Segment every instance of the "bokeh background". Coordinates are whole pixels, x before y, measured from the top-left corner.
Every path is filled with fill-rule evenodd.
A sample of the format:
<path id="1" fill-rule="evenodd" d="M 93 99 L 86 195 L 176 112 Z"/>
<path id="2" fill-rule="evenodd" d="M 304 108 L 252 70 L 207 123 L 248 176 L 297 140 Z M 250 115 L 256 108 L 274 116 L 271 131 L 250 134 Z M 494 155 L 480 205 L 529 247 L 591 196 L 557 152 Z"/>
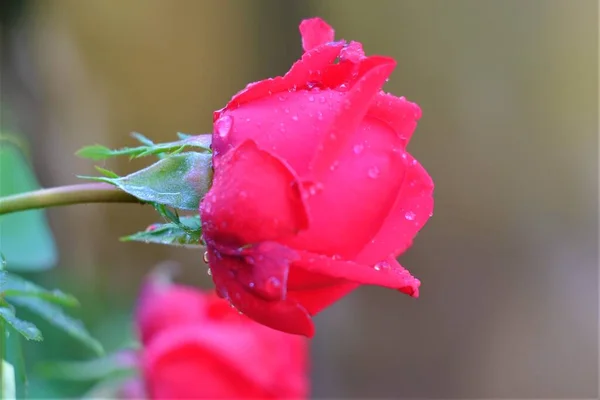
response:
<path id="1" fill-rule="evenodd" d="M 138 131 L 157 141 L 171 141 L 177 132 L 202 133 L 211 131 L 212 113 L 248 82 L 283 74 L 302 53 L 297 25 L 304 17 L 321 16 L 336 28 L 336 37 L 362 41 L 367 53 L 394 56 L 399 64 L 385 90 L 419 103 L 424 114 L 409 148 L 428 170 L 436 182 L 435 215 L 400 261 L 424 282 L 418 301 L 382 288 L 362 288 L 316 317 L 318 333 L 312 344 L 313 398 L 598 398 L 598 2 L 593 0 L 329 0 L 325 1 L 231 0 L 54 0 L 2 0 L 1 97 L 12 117 L 1 122 L 28 139 L 36 174 L 44 187 L 77 183 L 76 174 L 94 174 L 92 163 L 72 155 L 80 147 L 97 142 L 114 148 L 133 144 L 128 132 Z M 157 219 L 154 210 L 133 205 L 85 205 L 50 210 L 47 214 L 59 248 L 59 268 L 30 277 L 75 293 L 83 303 L 81 318 L 110 351 L 131 338 L 131 311 L 141 278 L 160 261 L 171 260 L 181 263 L 181 281 L 211 288 L 201 254 L 189 250 L 119 242 L 117 237 L 140 230 Z M 90 353 L 39 322 L 46 336 L 44 344 L 26 344 L 28 364 L 45 359 L 87 359 Z M 42 380 L 32 368 L 31 396 L 54 398 L 78 395 L 87 385 Z M 122 174 L 141 168 L 143 163 L 114 160 L 103 165 Z"/>

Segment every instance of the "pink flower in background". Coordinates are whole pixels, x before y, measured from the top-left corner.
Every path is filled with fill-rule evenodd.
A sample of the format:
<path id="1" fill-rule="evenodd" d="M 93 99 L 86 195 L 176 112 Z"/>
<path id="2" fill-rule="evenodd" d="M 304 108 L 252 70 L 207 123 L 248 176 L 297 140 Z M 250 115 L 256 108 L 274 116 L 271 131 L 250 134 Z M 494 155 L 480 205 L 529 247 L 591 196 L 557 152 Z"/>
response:
<path id="1" fill-rule="evenodd" d="M 199 207 L 209 263 L 217 292 L 239 310 L 260 323 L 285 332 L 313 336 L 314 329 L 311 317 L 362 284 L 381 285 L 417 297 L 420 282 L 395 260 L 407 248 L 433 212 L 433 182 L 423 167 L 405 150 L 422 112 L 416 104 L 382 91 L 382 87 L 396 66 L 394 58 L 380 56 L 366 56 L 359 42 L 334 41 L 334 30 L 321 19 L 315 18 L 300 23 L 304 54 L 286 75 L 250 84 L 214 115 L 213 149 L 214 178 L 212 187 Z"/>
<path id="2" fill-rule="evenodd" d="M 302 399 L 308 396 L 307 358 L 308 354 L 307 342 L 304 338 L 286 334 L 261 325 L 244 316 L 240 315 L 225 301 L 212 294 L 207 294 L 189 287 L 164 283 L 151 277 L 145 285 L 139 300 L 136 314 L 137 326 L 143 345 L 140 356 L 140 362 L 147 396 L 152 399 L 209 399 L 238 398 L 255 399 Z"/>

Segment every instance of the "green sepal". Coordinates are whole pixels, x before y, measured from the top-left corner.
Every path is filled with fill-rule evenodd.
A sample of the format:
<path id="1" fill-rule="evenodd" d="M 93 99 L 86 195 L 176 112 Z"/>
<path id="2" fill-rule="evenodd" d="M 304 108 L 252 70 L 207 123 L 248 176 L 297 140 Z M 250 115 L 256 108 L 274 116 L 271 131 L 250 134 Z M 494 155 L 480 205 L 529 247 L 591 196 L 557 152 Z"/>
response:
<path id="1" fill-rule="evenodd" d="M 126 176 L 117 178 L 103 177 L 81 177 L 87 179 L 109 183 L 134 196 L 142 201 L 156 203 L 182 210 L 198 210 L 200 201 L 210 188 L 212 181 L 212 174 L 211 153 L 187 152 L 182 154 L 172 155 L 160 160 L 148 167 Z"/>
<path id="2" fill-rule="evenodd" d="M 75 153 L 80 157 L 95 160 L 103 160 L 109 158 L 120 156 L 128 156 L 131 158 L 136 158 L 153 155 L 165 155 L 176 154 L 186 150 L 191 150 L 210 153 L 211 138 L 210 134 L 183 137 L 178 141 L 156 144 L 144 136 L 138 133 L 131 134 L 144 145 L 133 147 L 127 147 L 114 150 L 102 145 L 98 145 L 86 146 Z"/>
<path id="3" fill-rule="evenodd" d="M 194 248 L 203 246 L 201 225 L 199 216 L 187 216 L 179 218 L 179 223 L 175 222 L 161 223 L 150 225 L 146 230 L 120 238 L 121 241 L 136 241 L 140 242 L 162 244 L 175 246 L 194 247 Z"/>

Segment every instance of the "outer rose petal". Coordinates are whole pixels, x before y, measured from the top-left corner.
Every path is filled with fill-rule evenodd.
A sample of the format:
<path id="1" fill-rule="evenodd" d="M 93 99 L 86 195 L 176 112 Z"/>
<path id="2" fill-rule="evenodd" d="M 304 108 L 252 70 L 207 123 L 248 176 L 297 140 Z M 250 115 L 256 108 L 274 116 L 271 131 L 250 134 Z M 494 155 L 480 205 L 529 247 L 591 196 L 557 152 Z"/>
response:
<path id="1" fill-rule="evenodd" d="M 318 46 L 334 40 L 334 32 L 333 28 L 320 18 L 312 18 L 310 19 L 306 19 L 301 22 L 299 28 L 302 38 L 302 44 L 304 51 L 309 51 Z"/>
<path id="2" fill-rule="evenodd" d="M 231 257 L 218 258 L 209 251 L 209 261 L 211 266 L 212 276 L 217 292 L 230 301 L 235 308 L 250 318 L 264 325 L 280 331 L 312 337 L 314 333 L 314 326 L 308 312 L 300 305 L 291 300 L 267 301 L 247 290 L 229 271 L 245 268 L 244 263 Z"/>
<path id="3" fill-rule="evenodd" d="M 406 148 L 411 137 L 417 126 L 417 122 L 421 117 L 421 108 L 416 104 L 408 101 L 403 97 L 398 98 L 390 94 L 378 93 L 368 112 L 369 116 L 379 119 L 387 124 L 398 134 L 402 141 L 403 148 Z"/>
<path id="4" fill-rule="evenodd" d="M 395 201 L 403 180 L 406 161 L 402 156 L 403 150 L 393 151 L 401 145 L 398 136 L 381 122 L 367 118 L 362 122 L 357 130 L 351 132 L 340 155 L 313 185 L 313 190 L 308 190 L 307 204 L 311 217 L 311 224 L 307 230 L 300 232 L 297 236 L 281 239 L 282 243 L 292 248 L 304 250 L 331 256 L 337 255 L 352 260 L 379 230 Z"/>
<path id="5" fill-rule="evenodd" d="M 342 280 L 338 280 L 338 283 L 328 286 L 313 289 L 297 290 L 288 290 L 288 298 L 299 303 L 307 310 L 310 315 L 315 315 L 344 296 L 348 294 L 359 286 L 359 284 Z"/>
<path id="6" fill-rule="evenodd" d="M 410 154 L 406 153 L 408 166 L 404 182 L 393 207 L 379 231 L 357 257 L 357 261 L 361 263 L 373 264 L 379 260 L 397 256 L 406 250 L 411 244 L 418 231 L 422 228 L 433 213 L 433 191 L 434 187 L 432 179 L 421 165 Z"/>
<path id="7" fill-rule="evenodd" d="M 237 93 L 230 101 L 223 110 L 219 110 L 214 114 L 213 119 L 215 121 L 226 111 L 232 110 L 243 104 L 276 94 L 292 90 L 299 90 L 307 87 L 310 82 L 316 82 L 320 81 L 320 74 L 323 69 L 337 58 L 344 45 L 344 42 L 335 42 L 324 44 L 304 54 L 300 60 L 293 64 L 290 70 L 285 76 L 268 79 L 250 84 L 243 90 Z"/>
<path id="8" fill-rule="evenodd" d="M 268 153 L 257 148 L 256 144 L 251 141 L 247 141 L 236 149 L 227 154 L 215 171 L 212 188 L 202 201 L 200 208 L 203 230 L 206 237 L 216 241 L 220 240 L 229 241 L 236 237 L 237 242 L 232 245 L 242 245 L 275 239 L 288 235 L 292 235 L 308 226 L 308 219 L 297 180 L 292 172 L 280 161 Z"/>
<path id="9" fill-rule="evenodd" d="M 342 151 L 348 149 L 344 145 L 357 129 L 364 118 L 374 98 L 381 89 L 386 80 L 395 68 L 396 62 L 390 58 L 380 58 L 378 64 L 373 66 L 363 77 L 356 82 L 350 90 L 346 93 L 341 107 L 336 110 L 334 120 L 332 124 L 328 129 L 328 134 L 324 136 L 323 140 L 315 157 L 312 161 L 314 172 L 317 176 L 326 172 L 339 156 Z"/>
<path id="10" fill-rule="evenodd" d="M 264 242 L 244 248 L 229 248 L 220 246 L 216 243 L 208 241 L 209 253 L 209 259 L 212 252 L 218 251 L 217 260 L 227 257 L 238 260 L 238 262 L 221 263 L 221 266 L 227 266 L 229 274 L 234 276 L 237 281 L 243 285 L 246 290 L 267 300 L 284 300 L 286 296 L 289 267 L 289 263 L 299 258 L 295 251 L 276 242 Z"/>
<path id="11" fill-rule="evenodd" d="M 418 289 L 420 285 L 420 281 L 414 277 L 393 258 L 378 263 L 373 266 L 363 265 L 353 261 L 338 260 L 322 255 L 298 251 L 301 259 L 293 264 L 297 268 L 302 268 L 310 272 L 329 275 L 333 277 L 340 278 L 356 283 L 381 286 L 397 289 L 414 297 L 418 297 Z"/>

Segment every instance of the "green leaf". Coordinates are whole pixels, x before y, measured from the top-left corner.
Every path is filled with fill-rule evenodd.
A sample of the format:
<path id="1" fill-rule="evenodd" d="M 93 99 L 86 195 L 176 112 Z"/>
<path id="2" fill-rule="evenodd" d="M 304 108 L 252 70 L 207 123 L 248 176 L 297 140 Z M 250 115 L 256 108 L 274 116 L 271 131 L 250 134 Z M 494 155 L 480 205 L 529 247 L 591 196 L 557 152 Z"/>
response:
<path id="1" fill-rule="evenodd" d="M 123 237 L 119 240 L 126 241 L 137 241 L 147 243 L 153 243 L 177 246 L 194 247 L 203 247 L 201 225 L 199 216 L 180 217 L 179 224 L 172 222 L 161 224 L 155 224 L 151 225 L 144 231 Z"/>
<path id="2" fill-rule="evenodd" d="M 208 192 L 212 179 L 211 154 L 205 153 L 188 152 L 183 154 L 169 156 L 144 169 L 120 178 L 96 177 L 83 177 L 85 178 L 110 183 L 143 201 L 158 203 L 178 209 L 191 210 L 198 210 L 201 198 Z"/>
<path id="3" fill-rule="evenodd" d="M 155 144 L 150 140 L 138 133 L 134 133 L 133 136 L 144 145 L 136 147 L 126 147 L 121 149 L 113 150 L 105 146 L 99 145 L 88 146 L 81 149 L 76 153 L 79 157 L 95 160 L 102 160 L 113 157 L 125 155 L 135 158 L 153 155 L 174 154 L 186 150 L 192 150 L 210 153 L 211 138 L 210 134 L 192 136 L 183 138 L 179 141 Z"/>
<path id="4" fill-rule="evenodd" d="M 9 330 L 6 340 L 6 349 L 5 356 L 6 360 L 12 364 L 15 370 L 17 395 L 17 398 L 25 398 L 27 397 L 29 381 L 28 381 L 24 355 L 21 343 L 22 339 L 20 335 L 13 333 L 14 329 Z"/>
<path id="5" fill-rule="evenodd" d="M 2 363 L 2 386 L 1 395 L 3 400 L 12 400 L 16 399 L 15 371 L 13 366 L 8 362 L 2 359 L 1 361 Z"/>
<path id="6" fill-rule="evenodd" d="M 6 297 L 26 296 L 38 298 L 49 302 L 59 304 L 63 306 L 72 307 L 79 306 L 78 300 L 73 296 L 65 293 L 57 289 L 49 290 L 45 289 L 14 274 L 7 274 L 5 282 L 3 286 L 0 286 L 0 292 Z"/>
<path id="7" fill-rule="evenodd" d="M 143 144 L 147 146 L 152 146 L 156 144 L 151 140 L 142 134 L 138 132 L 132 132 L 131 135 L 133 138 L 137 140 Z"/>
<path id="8" fill-rule="evenodd" d="M 43 339 L 42 335 L 39 329 L 33 324 L 27 321 L 22 320 L 17 318 L 13 310 L 7 307 L 0 307 L 0 316 L 4 321 L 27 339 L 27 340 L 42 341 Z"/>
<path id="9" fill-rule="evenodd" d="M 112 171 L 99 167 L 100 166 L 95 166 L 95 169 L 103 175 L 109 178 L 119 178 L 119 175 Z"/>
<path id="10" fill-rule="evenodd" d="M 131 352 L 118 352 L 107 356 L 85 361 L 41 362 L 36 367 L 36 372 L 40 375 L 47 379 L 51 379 L 73 381 L 95 381 L 109 377 L 130 375 L 135 367 L 135 353 Z"/>
<path id="11" fill-rule="evenodd" d="M 38 271 L 48 269 L 54 266 L 57 261 L 57 250 L 43 210 L 29 210 L 22 212 L 0 216 L 0 249 L 8 262 L 8 268 L 12 270 L 31 271 Z M 39 185 L 32 171 L 20 150 L 9 141 L 0 140 L 0 196 L 6 196 L 38 189 Z"/>
<path id="12" fill-rule="evenodd" d="M 13 304 L 24 307 L 37 314 L 49 322 L 56 327 L 62 330 L 91 349 L 97 354 L 102 355 L 104 351 L 101 344 L 89 334 L 82 322 L 67 315 L 61 308 L 42 299 L 34 297 L 11 296 L 6 298 Z"/>

